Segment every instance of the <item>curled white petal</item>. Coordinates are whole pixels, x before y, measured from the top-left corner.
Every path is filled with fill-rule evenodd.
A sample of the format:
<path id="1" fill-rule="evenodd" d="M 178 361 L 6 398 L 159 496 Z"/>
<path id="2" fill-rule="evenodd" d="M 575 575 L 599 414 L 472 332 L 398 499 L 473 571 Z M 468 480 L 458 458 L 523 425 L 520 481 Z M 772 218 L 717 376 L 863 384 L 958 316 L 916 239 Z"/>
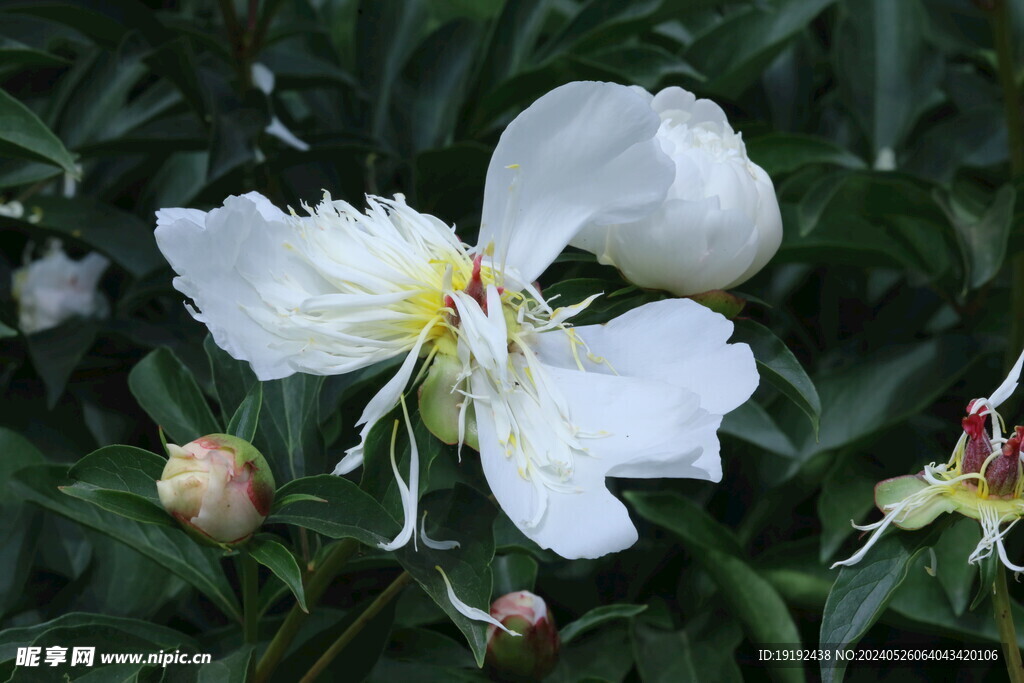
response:
<path id="1" fill-rule="evenodd" d="M 882 520 L 873 524 L 861 526 L 853 524 L 856 529 L 873 531 L 866 544 L 852 556 L 844 560 L 833 563 L 830 568 L 834 569 L 838 566 L 851 566 L 858 563 L 881 538 L 886 529 L 895 521 L 949 489 L 944 485 L 932 485 L 907 497 L 887 510 Z"/>
<path id="2" fill-rule="evenodd" d="M 1024 363 L 1024 350 L 1017 359 L 1007 376 L 997 389 L 988 397 L 987 402 L 993 408 L 997 407 L 1014 393 L 1017 387 Z"/>
<path id="3" fill-rule="evenodd" d="M 448 550 L 460 547 L 460 543 L 454 540 L 438 541 L 431 539 L 426 532 L 426 523 L 427 511 L 424 511 L 421 520 L 420 532 L 419 536 L 423 543 L 429 548 L 437 550 Z"/>
<path id="4" fill-rule="evenodd" d="M 416 522 L 419 493 L 419 465 L 418 448 L 404 399 L 401 404 L 410 445 L 409 482 L 407 486 L 398 469 L 395 453 L 395 436 L 397 432 L 397 424 L 392 436 L 390 455 L 392 470 L 395 477 L 403 507 L 404 522 L 402 530 L 390 543 L 379 543 L 380 548 L 387 551 L 392 551 L 405 546 L 412 539 L 415 547 Z"/>
<path id="5" fill-rule="evenodd" d="M 982 536 L 978 544 L 967 560 L 970 564 L 976 564 L 991 555 L 994 549 L 1005 567 L 1016 573 L 1024 572 L 1024 567 L 1018 566 L 1009 561 L 1004 547 L 1003 538 L 1018 522 L 1019 518 L 1004 527 L 1003 524 L 1009 520 L 1005 518 L 991 505 L 979 504 L 980 522 L 982 530 Z"/>
<path id="6" fill-rule="evenodd" d="M 455 609 L 461 614 L 472 620 L 488 623 L 504 631 L 513 637 L 522 635 L 507 628 L 499 621 L 486 612 L 468 605 L 458 598 L 447 575 L 439 565 L 434 567 L 440 574 L 445 584 L 448 598 Z"/>

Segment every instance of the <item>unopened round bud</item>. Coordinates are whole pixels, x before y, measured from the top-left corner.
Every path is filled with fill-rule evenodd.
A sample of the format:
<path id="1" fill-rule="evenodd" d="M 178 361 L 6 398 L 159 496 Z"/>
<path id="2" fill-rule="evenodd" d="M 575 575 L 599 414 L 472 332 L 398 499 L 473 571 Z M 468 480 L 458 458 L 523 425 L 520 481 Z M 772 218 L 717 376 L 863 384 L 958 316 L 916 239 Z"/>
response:
<path id="1" fill-rule="evenodd" d="M 159 497 L 165 509 L 181 523 L 185 529 L 200 539 L 221 544 L 236 544 L 247 540 L 262 524 L 269 512 L 274 499 L 275 483 L 266 459 L 250 444 L 240 438 L 223 434 L 212 434 L 195 440 L 182 447 L 168 443 L 169 459 L 157 484 Z"/>
<path id="2" fill-rule="evenodd" d="M 560 641 L 556 627 L 543 599 L 527 590 L 507 594 L 494 601 L 489 613 L 507 628 L 520 634 L 520 638 L 511 636 L 492 625 L 488 627 L 488 638 L 485 665 L 492 678 L 503 681 L 539 681 L 551 672 L 557 663 Z"/>

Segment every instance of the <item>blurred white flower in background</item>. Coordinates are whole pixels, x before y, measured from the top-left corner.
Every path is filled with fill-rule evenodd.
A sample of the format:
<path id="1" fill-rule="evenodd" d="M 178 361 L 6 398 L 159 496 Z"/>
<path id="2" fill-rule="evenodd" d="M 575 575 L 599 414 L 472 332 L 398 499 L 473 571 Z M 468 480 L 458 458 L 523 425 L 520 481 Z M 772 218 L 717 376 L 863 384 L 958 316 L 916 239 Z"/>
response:
<path id="1" fill-rule="evenodd" d="M 23 333 L 30 334 L 53 328 L 74 317 L 105 317 L 109 312 L 109 303 L 96 287 L 109 264 L 108 259 L 94 252 L 77 261 L 72 259 L 65 253 L 59 240 L 48 240 L 43 258 L 33 261 L 26 258 L 26 265 L 13 272 L 13 295 L 18 305 L 19 317 L 19 326 Z"/>
<path id="2" fill-rule="evenodd" d="M 265 129 L 266 133 L 277 138 L 286 144 L 301 151 L 308 151 L 309 145 L 293 134 L 280 120 L 276 115 L 272 113 L 270 122 Z M 253 84 L 260 90 L 269 97 L 275 86 L 275 76 L 269 68 L 260 63 L 253 63 L 251 72 Z"/>
<path id="3" fill-rule="evenodd" d="M 782 239 L 782 220 L 772 181 L 765 172 L 748 158 L 741 134 L 734 132 L 721 108 L 709 99 L 697 99 L 691 92 L 672 86 L 654 96 L 638 88 L 662 122 L 656 138 L 676 166 L 675 180 L 660 210 L 632 224 L 591 227 L 580 232 L 569 244 L 594 253 L 601 263 L 617 267 L 627 279 L 641 287 L 663 289 L 681 296 L 738 286 L 762 269 L 776 252 Z"/>

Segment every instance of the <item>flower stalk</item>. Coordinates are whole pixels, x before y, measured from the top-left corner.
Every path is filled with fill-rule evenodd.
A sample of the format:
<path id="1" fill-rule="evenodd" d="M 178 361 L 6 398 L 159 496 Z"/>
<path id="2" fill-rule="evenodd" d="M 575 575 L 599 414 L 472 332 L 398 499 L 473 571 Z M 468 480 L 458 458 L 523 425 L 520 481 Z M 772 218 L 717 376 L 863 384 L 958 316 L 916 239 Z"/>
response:
<path id="1" fill-rule="evenodd" d="M 266 683 L 280 663 L 308 615 L 295 603 L 260 659 L 253 679 L 253 683 Z M 343 540 L 332 547 L 309 577 L 305 586 L 305 594 L 307 605 L 310 609 L 318 602 L 332 581 L 351 556 L 355 554 L 359 547 L 359 542 L 352 538 Z"/>
<path id="2" fill-rule="evenodd" d="M 313 665 L 299 683 L 311 683 L 317 679 L 331 663 L 345 648 L 385 606 L 391 602 L 412 579 L 411 575 L 407 572 L 403 571 L 357 618 L 322 655 Z"/>
<path id="3" fill-rule="evenodd" d="M 1024 666 L 1022 662 L 1020 650 L 1018 646 L 1010 600 L 1008 592 L 1005 568 L 1001 564 L 997 564 L 993 595 L 994 614 L 998 630 L 1003 647 L 1008 675 L 1011 683 L 1024 683 Z"/>
<path id="4" fill-rule="evenodd" d="M 243 634 L 245 643 L 255 643 L 258 639 L 259 612 L 258 601 L 258 568 L 256 562 L 249 553 L 243 552 L 239 557 L 240 578 L 242 586 L 243 610 Z"/>

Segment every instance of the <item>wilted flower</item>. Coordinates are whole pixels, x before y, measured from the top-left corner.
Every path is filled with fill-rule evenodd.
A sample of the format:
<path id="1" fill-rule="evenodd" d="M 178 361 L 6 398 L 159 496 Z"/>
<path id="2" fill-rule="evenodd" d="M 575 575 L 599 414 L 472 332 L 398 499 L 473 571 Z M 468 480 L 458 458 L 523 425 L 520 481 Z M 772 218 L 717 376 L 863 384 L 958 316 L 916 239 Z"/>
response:
<path id="1" fill-rule="evenodd" d="M 67 257 L 59 240 L 50 240 L 41 259 L 27 262 L 25 266 L 14 271 L 13 278 L 13 295 L 18 304 L 20 329 L 27 334 L 38 332 L 52 328 L 74 317 L 103 317 L 109 313 L 109 305 L 105 298 L 97 289 L 99 281 L 110 263 L 106 258 L 94 252 L 77 261 Z"/>
<path id="2" fill-rule="evenodd" d="M 218 346 L 248 362 L 264 381 L 300 372 L 325 375 L 345 373 L 395 356 L 406 356 L 396 374 L 367 405 L 359 421 L 363 441 L 372 426 L 402 400 L 421 355 L 435 387 L 420 402 L 454 398 L 448 424 L 438 415 L 431 427 L 479 448 L 484 473 L 500 506 L 528 537 L 568 558 L 595 557 L 631 546 L 638 536 L 624 505 L 605 488 L 605 476 L 722 478 L 716 431 L 722 415 L 747 400 L 759 381 L 749 347 L 727 343 L 733 324 L 690 300 L 669 300 L 642 306 L 604 325 L 571 328 L 567 322 L 591 302 L 553 309 L 532 284 L 577 232 L 590 226 L 634 223 L 662 204 L 675 172 L 656 137 L 661 122 L 644 98 L 630 88 L 604 83 L 571 83 L 543 96 L 508 126 L 496 148 L 487 173 L 479 248 L 468 249 L 442 221 L 412 210 L 400 195 L 392 200 L 369 196 L 366 214 L 329 196 L 306 217 L 284 214 L 258 193 L 229 198 L 213 212 L 171 208 L 158 212 L 157 243 L 178 274 L 174 285 L 199 306 L 193 315 L 208 326 Z M 394 549 L 416 538 L 419 465 L 414 443 L 407 484 L 398 476 L 406 516 L 402 532 L 385 548 Z M 335 471 L 343 475 L 362 464 L 363 442 L 346 455 Z"/>
<path id="3" fill-rule="evenodd" d="M 250 444 L 239 438 L 222 434 L 211 434 L 181 446 L 167 444 L 169 459 L 157 484 L 159 498 L 166 510 L 188 530 L 201 538 L 224 544 L 233 544 L 246 540 L 259 528 L 270 511 L 275 491 L 274 479 L 265 458 Z"/>
<path id="4" fill-rule="evenodd" d="M 504 595 L 493 602 L 489 614 L 508 629 L 522 637 L 514 637 L 492 625 L 488 626 L 487 650 L 485 665 L 493 676 L 501 680 L 517 680 L 538 681 L 551 672 L 557 663 L 560 644 L 558 631 L 543 599 L 527 590 Z"/>
<path id="5" fill-rule="evenodd" d="M 1007 438 L 1002 437 L 1004 422 L 996 408 L 1016 390 L 1024 361 L 1023 352 L 1006 378 L 990 397 L 972 400 L 967 406 L 967 414 L 962 421 L 963 431 L 948 462 L 938 465 L 931 463 L 918 474 L 898 477 L 880 482 L 875 489 L 875 503 L 884 514 L 880 521 L 862 526 L 854 524 L 855 529 L 873 532 L 865 546 L 847 560 L 836 562 L 833 566 L 857 564 L 891 524 L 906 530 L 919 529 L 932 522 L 942 513 L 956 512 L 979 521 L 983 536 L 968 561 L 975 564 L 995 552 L 1004 565 L 1015 572 L 1023 572 L 1024 568 L 1009 562 L 1002 539 L 1024 514 L 1024 478 L 1022 474 L 1022 443 L 1024 427 L 1017 426 Z"/>
<path id="6" fill-rule="evenodd" d="M 691 92 L 672 86 L 653 96 L 638 88 L 661 121 L 656 138 L 676 167 L 675 181 L 660 209 L 630 224 L 593 226 L 579 232 L 569 243 L 596 254 L 600 263 L 614 265 L 632 282 L 640 286 L 667 290 L 681 296 L 735 287 L 760 271 L 777 251 L 783 234 L 781 216 L 772 181 L 764 170 L 749 160 L 741 135 L 734 132 L 720 106 L 709 100 L 696 98 Z"/>

